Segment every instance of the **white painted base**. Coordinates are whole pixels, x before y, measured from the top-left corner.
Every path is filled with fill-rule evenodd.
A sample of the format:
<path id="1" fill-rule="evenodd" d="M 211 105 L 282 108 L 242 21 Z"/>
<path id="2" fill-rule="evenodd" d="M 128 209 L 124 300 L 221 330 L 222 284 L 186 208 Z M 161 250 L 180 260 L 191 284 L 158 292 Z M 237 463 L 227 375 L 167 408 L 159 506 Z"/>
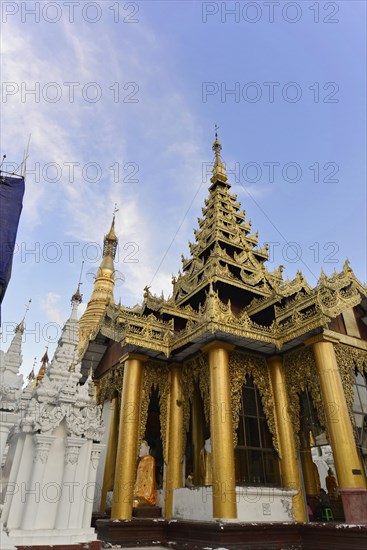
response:
<path id="1" fill-rule="evenodd" d="M 294 521 L 293 512 L 292 498 L 297 492 L 292 490 L 264 487 L 236 487 L 237 515 L 236 519 L 222 520 L 230 522 L 285 522 Z M 175 489 L 173 499 L 173 517 L 177 519 L 195 520 L 202 521 L 214 521 L 219 518 L 213 518 L 212 493 L 212 487 L 198 487 L 196 488 L 189 488 Z"/>
<path id="2" fill-rule="evenodd" d="M 55 529 L 45 530 L 22 530 L 14 529 L 10 530 L 8 540 L 15 545 L 10 547 L 12 550 L 16 544 L 16 546 L 50 545 L 68 544 L 75 543 L 82 543 L 97 540 L 97 535 L 93 528 L 87 529 L 77 529 L 59 530 Z M 3 547 L 1 543 L 1 550 L 3 550 Z"/>

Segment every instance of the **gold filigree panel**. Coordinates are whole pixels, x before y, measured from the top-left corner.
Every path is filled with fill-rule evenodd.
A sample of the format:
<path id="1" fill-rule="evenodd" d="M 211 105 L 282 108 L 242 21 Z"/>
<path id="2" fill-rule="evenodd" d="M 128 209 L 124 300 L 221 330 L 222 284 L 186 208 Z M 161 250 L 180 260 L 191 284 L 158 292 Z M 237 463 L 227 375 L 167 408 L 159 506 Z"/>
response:
<path id="1" fill-rule="evenodd" d="M 140 449 L 141 442 L 145 434 L 150 399 L 153 388 L 158 390 L 159 396 L 160 414 L 161 434 L 164 459 L 166 458 L 166 445 L 168 409 L 169 385 L 169 372 L 168 368 L 164 363 L 160 364 L 153 362 L 148 362 L 144 364 L 139 421 L 139 438 L 138 449 Z"/>
<path id="2" fill-rule="evenodd" d="M 183 384 L 184 406 L 184 425 L 186 432 L 189 431 L 190 411 L 190 401 L 192 401 L 194 392 L 194 382 L 198 383 L 204 406 L 204 413 L 206 422 L 210 423 L 210 400 L 209 377 L 209 369 L 208 358 L 206 354 L 200 354 L 184 363 L 183 372 Z"/>
<path id="3" fill-rule="evenodd" d="M 113 369 L 109 371 L 104 377 L 96 381 L 95 380 L 97 404 L 103 404 L 107 400 L 111 400 L 115 393 L 117 392 L 121 395 L 123 384 L 124 364 L 120 364 Z"/>
<path id="4" fill-rule="evenodd" d="M 305 347 L 289 353 L 284 356 L 283 363 L 287 388 L 290 418 L 294 428 L 294 432 L 297 448 L 301 447 L 300 446 L 299 434 L 300 430 L 300 393 L 308 389 L 310 393 L 317 412 L 319 423 L 327 430 L 326 418 L 322 398 L 320 384 L 313 353 L 311 348 Z"/>

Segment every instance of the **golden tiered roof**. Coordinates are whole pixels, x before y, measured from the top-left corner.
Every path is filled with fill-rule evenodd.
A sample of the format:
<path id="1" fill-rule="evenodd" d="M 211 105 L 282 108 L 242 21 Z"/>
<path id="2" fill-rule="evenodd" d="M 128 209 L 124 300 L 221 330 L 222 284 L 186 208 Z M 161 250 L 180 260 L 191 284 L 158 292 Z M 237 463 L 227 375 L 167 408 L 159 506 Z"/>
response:
<path id="1" fill-rule="evenodd" d="M 258 246 L 258 234 L 251 232 L 251 222 L 241 208 L 236 195 L 231 193 L 224 165 L 220 153 L 222 147 L 217 135 L 213 147 L 215 158 L 208 198 L 202 211 L 202 217 L 198 219 L 198 229 L 194 231 L 195 242 L 189 244 L 190 258 L 182 258 L 182 270 L 172 279 L 173 289 L 171 298 L 152 296 L 149 287 L 145 287 L 143 306 L 131 309 L 109 302 L 105 317 L 95 326 L 94 335 L 100 334 L 121 343 L 122 347 L 138 349 L 149 355 L 158 356 L 162 354 L 179 358 L 189 355 L 216 335 L 243 348 L 269 353 L 284 346 L 288 349 L 299 344 L 301 340 L 328 327 L 330 321 L 343 311 L 360 303 L 362 296 L 367 296 L 367 288 L 356 279 L 347 259 L 341 272 L 328 276 L 322 273 L 316 286 L 312 289 L 300 271 L 293 280 L 283 280 L 283 266 L 271 271 L 267 270 L 268 246 Z"/>

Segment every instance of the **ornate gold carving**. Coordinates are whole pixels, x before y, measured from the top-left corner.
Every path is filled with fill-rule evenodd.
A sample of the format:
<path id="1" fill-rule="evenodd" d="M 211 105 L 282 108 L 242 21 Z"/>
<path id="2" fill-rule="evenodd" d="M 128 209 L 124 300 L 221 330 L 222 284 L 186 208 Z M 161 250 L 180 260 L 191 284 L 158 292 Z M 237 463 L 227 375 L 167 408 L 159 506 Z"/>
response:
<path id="1" fill-rule="evenodd" d="M 214 168 L 215 179 L 210 187 L 210 194 L 202 211 L 204 216 L 198 220 L 199 229 L 195 230 L 195 243 L 189 243 L 191 258 L 182 258 L 183 272 L 173 279 L 173 296 L 167 299 L 152 295 L 148 286 L 144 290 L 144 304 L 131 309 L 112 305 L 113 291 L 113 252 L 117 241 L 114 232 L 108 234 L 111 242 L 99 270 L 91 300 L 80 322 L 81 331 L 88 331 L 82 337 L 81 348 L 84 352 L 88 339 L 94 338 L 100 333 L 120 343 L 160 352 L 169 357 L 173 351 L 190 343 L 192 339 L 207 333 L 222 332 L 243 338 L 266 342 L 281 349 L 284 343 L 291 341 L 317 328 L 325 328 L 330 320 L 345 310 L 359 303 L 362 295 L 367 295 L 367 288 L 359 282 L 346 261 L 341 272 L 327 276 L 322 272 L 316 287 L 312 289 L 299 271 L 293 280 L 282 280 L 282 266 L 272 272 L 268 271 L 264 263 L 268 256 L 268 245 L 258 248 L 258 232 L 250 234 L 252 221 L 246 219 L 235 194 L 231 193 L 220 160 L 216 158 Z M 249 305 L 233 315 L 229 303 L 223 304 L 215 290 L 224 286 L 239 289 L 242 296 L 247 292 L 252 294 L 253 298 Z M 261 326 L 253 321 L 254 314 L 267 309 L 267 326 Z M 211 282 L 213 286 L 206 293 L 205 305 L 201 298 Z M 177 323 L 177 318 L 191 320 L 186 326 L 182 322 Z M 155 315 L 145 315 L 150 311 L 154 311 Z M 162 321 L 168 317 L 170 322 Z"/>
<path id="2" fill-rule="evenodd" d="M 299 435 L 300 429 L 300 401 L 299 396 L 302 391 L 309 390 L 317 412 L 319 423 L 327 430 L 327 426 L 324 408 L 322 400 L 320 384 L 313 353 L 310 348 L 305 347 L 289 353 L 284 356 L 283 364 L 288 394 L 289 410 L 290 417 L 294 428 L 294 432 L 297 449 L 300 445 Z"/>
<path id="3" fill-rule="evenodd" d="M 167 425 L 168 406 L 169 386 L 169 372 L 168 367 L 163 363 L 159 363 L 151 361 L 144 364 L 144 368 L 142 386 L 140 411 L 139 424 L 139 432 L 138 449 L 140 449 L 141 442 L 144 436 L 148 414 L 149 405 L 152 389 L 154 388 L 158 389 L 159 395 L 160 414 L 161 434 L 164 457 L 166 461 L 166 447 Z"/>
<path id="4" fill-rule="evenodd" d="M 208 359 L 206 354 L 199 354 L 183 364 L 183 384 L 184 406 L 184 425 L 186 432 L 189 431 L 190 411 L 189 404 L 193 397 L 194 389 L 194 382 L 198 383 L 204 406 L 204 413 L 206 421 L 209 425 L 210 417 L 210 400 L 209 377 L 209 368 Z"/>
<path id="5" fill-rule="evenodd" d="M 279 452 L 278 437 L 276 425 L 275 412 L 271 383 L 267 362 L 265 358 L 249 354 L 236 351 L 232 351 L 229 356 L 229 363 L 231 386 L 233 432 L 234 448 L 237 444 L 237 432 L 240 414 L 242 389 L 247 375 L 251 375 L 260 394 L 264 411 L 270 431 L 273 437 L 273 444 L 275 449 Z"/>
<path id="6" fill-rule="evenodd" d="M 95 381 L 96 391 L 96 395 L 97 403 L 101 405 L 107 400 L 111 400 L 115 393 L 118 392 L 121 397 L 121 395 L 123 384 L 124 364 L 120 362 L 116 367 L 111 370 L 103 377 Z"/>
<path id="7" fill-rule="evenodd" d="M 358 281 L 348 267 L 344 266 L 342 273 L 333 275 L 329 278 L 322 274 L 316 289 L 310 289 L 300 272 L 293 281 L 281 281 L 281 273 L 269 274 L 263 267 L 257 274 L 245 275 L 249 279 L 254 276 L 258 283 L 257 294 L 263 293 L 263 298 L 254 298 L 249 305 L 240 312 L 232 313 L 230 302 L 226 303 L 221 301 L 217 292 L 210 286 L 203 305 L 200 304 L 196 312 L 191 305 L 179 306 L 174 299 L 150 298 L 159 301 L 156 305 L 160 314 L 170 315 L 171 319 L 167 322 L 161 320 L 152 314 L 144 315 L 141 310 L 131 310 L 117 306 L 109 305 L 104 321 L 100 323 L 96 331 L 116 341 L 162 352 L 168 357 L 175 350 L 190 343 L 194 339 L 208 332 L 222 331 L 235 336 L 266 342 L 275 345 L 279 350 L 285 342 L 299 337 L 317 328 L 326 328 L 331 319 L 344 310 L 357 304 L 364 288 Z M 239 286 L 227 264 L 223 265 L 215 256 L 222 249 L 218 245 L 211 257 L 214 260 L 205 267 L 207 280 L 229 281 L 235 286 Z M 252 321 L 252 315 L 275 304 L 275 318 L 270 326 L 262 326 Z M 194 275 L 188 289 L 191 293 L 207 286 L 207 281 L 198 281 L 198 275 Z M 187 319 L 186 327 L 177 331 L 174 326 L 174 317 Z M 188 299 L 189 294 L 185 294 L 181 288 L 176 299 Z M 281 303 L 282 296 L 289 301 L 280 307 L 276 303 Z M 253 287 L 247 284 L 248 291 Z"/>

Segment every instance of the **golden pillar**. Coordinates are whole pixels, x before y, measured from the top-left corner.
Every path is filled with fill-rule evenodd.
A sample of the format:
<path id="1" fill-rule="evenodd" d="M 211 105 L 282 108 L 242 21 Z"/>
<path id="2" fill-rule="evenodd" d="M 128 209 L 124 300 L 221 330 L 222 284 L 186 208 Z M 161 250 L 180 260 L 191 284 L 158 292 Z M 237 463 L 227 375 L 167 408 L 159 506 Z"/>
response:
<path id="1" fill-rule="evenodd" d="M 167 465 L 165 485 L 165 510 L 164 514 L 166 518 L 172 518 L 173 489 L 182 487 L 182 480 L 183 476 L 182 467 L 183 453 L 182 442 L 183 422 L 182 371 L 181 366 L 173 363 L 170 367 L 170 385 L 169 408 L 169 423 L 167 451 Z"/>
<path id="2" fill-rule="evenodd" d="M 129 354 L 126 358 L 124 368 L 123 386 L 121 400 L 118 445 L 117 450 L 115 475 L 111 519 L 131 519 L 132 515 L 133 493 L 135 481 L 138 449 L 140 405 L 142 377 L 143 373 L 143 363 L 147 357 L 135 354 Z"/>
<path id="3" fill-rule="evenodd" d="M 283 486 L 287 488 L 296 489 L 299 493 L 292 498 L 294 515 L 296 521 L 306 521 L 307 516 L 305 502 L 297 457 L 295 441 L 291 420 L 288 408 L 288 398 L 281 356 L 274 356 L 268 360 L 275 406 L 275 410 L 279 441 L 280 464 Z"/>
<path id="4" fill-rule="evenodd" d="M 203 404 L 199 388 L 195 384 L 192 405 L 192 416 L 191 420 L 193 453 L 193 484 L 201 486 L 203 482 L 201 474 L 200 461 L 200 453 L 204 446 L 204 429 L 205 421 L 203 408 Z"/>
<path id="5" fill-rule="evenodd" d="M 117 394 L 112 398 L 111 407 L 110 420 L 105 464 L 103 481 L 100 508 L 100 512 L 105 512 L 106 508 L 107 492 L 113 489 L 117 446 L 119 416 L 118 405 L 118 395 Z"/>
<path id="6" fill-rule="evenodd" d="M 322 396 L 334 459 L 340 489 L 365 489 L 365 481 L 361 459 L 357 450 L 352 427 L 341 378 L 337 363 L 332 341 L 321 340 L 317 341 L 311 340 L 315 357 L 316 365 L 319 376 Z"/>
<path id="7" fill-rule="evenodd" d="M 237 518 L 234 454 L 232 418 L 229 367 L 229 351 L 233 349 L 231 345 L 221 342 L 213 342 L 202 349 L 208 353 L 209 361 L 210 395 L 210 419 L 213 472 L 213 518 Z"/>

